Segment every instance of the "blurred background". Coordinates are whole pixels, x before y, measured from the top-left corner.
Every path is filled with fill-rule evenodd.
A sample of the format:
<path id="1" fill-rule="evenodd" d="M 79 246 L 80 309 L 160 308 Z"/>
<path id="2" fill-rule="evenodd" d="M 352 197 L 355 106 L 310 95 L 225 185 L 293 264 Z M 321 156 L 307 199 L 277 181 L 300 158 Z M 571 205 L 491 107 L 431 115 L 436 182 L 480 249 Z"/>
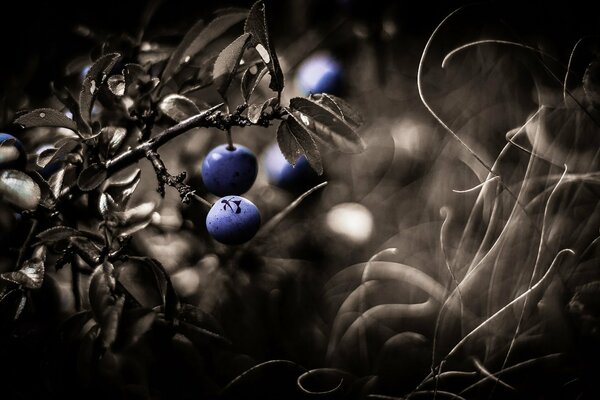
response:
<path id="1" fill-rule="evenodd" d="M 559 249 L 570 247 L 582 257 L 565 266 L 526 313 L 518 309 L 470 342 L 448 368 L 464 373 L 444 386 L 473 398 L 494 390 L 499 399 L 518 395 L 485 379 L 485 367 L 497 372 L 528 360 L 543 360 L 532 370 L 518 370 L 511 378 L 517 393 L 546 398 L 575 398 L 593 387 L 593 360 L 598 351 L 598 311 L 592 298 L 598 289 L 580 288 L 599 279 L 595 242 L 599 219 L 597 189 L 587 189 L 598 167 L 596 126 L 563 93 L 564 74 L 576 41 L 586 36 L 572 60 L 567 88 L 573 98 L 585 102 L 582 80 L 590 63 L 596 60 L 599 18 L 585 2 L 493 1 L 480 3 L 370 0 L 267 0 L 268 25 L 286 77 L 284 100 L 313 91 L 315 74 L 331 71 L 325 90 L 345 99 L 364 114 L 365 123 L 359 132 L 369 146 L 363 154 L 342 154 L 323 149 L 327 187 L 308 198 L 265 239 L 237 253 L 209 241 L 203 226 L 205 211 L 196 205 L 182 206 L 174 189 L 161 202 L 151 167 L 141 163 L 143 178 L 134 201 L 153 200 L 160 204 L 152 224 L 133 238 L 132 250 L 162 261 L 182 299 L 211 316 L 234 345 L 234 350 L 201 349 L 217 376 L 210 376 L 220 388 L 252 365 L 274 359 L 292 360 L 309 369 L 334 368 L 312 384 L 326 392 L 342 377 L 355 384 L 344 393 L 380 393 L 400 396 L 414 389 L 431 371 L 430 367 L 466 333 L 531 287 L 531 283 L 549 270 Z M 156 47 L 172 49 L 198 19 L 210 20 L 219 7 L 251 7 L 251 1 L 146 2 L 109 0 L 93 2 L 15 3 L 0 25 L 0 130 L 16 134 L 31 153 L 42 146 L 44 138 L 27 136 L 10 123 L 18 110 L 57 105 L 51 98 L 49 82 L 68 76 L 73 87 L 103 41 L 117 43 L 122 33 L 137 34 L 143 25 L 148 54 Z M 234 138 L 260 155 L 259 179 L 248 195 L 259 207 L 265 222 L 292 201 L 302 190 L 319 181 L 312 178 L 291 187 L 274 182 L 266 166 L 276 129 L 234 130 Z M 225 141 L 219 131 L 184 135 L 160 151 L 172 172 L 189 171 L 188 184 L 200 188 L 199 165 L 207 150 Z M 433 111 L 479 156 L 479 161 L 444 130 L 423 105 L 417 89 L 417 72 L 425 44 L 440 21 L 461 5 L 466 7 L 447 21 L 433 42 L 423 63 L 422 92 Z M 56 320 L 61 320 L 74 312 L 69 273 L 64 270 L 56 275 L 60 286 Z M 545 207 L 566 163 L 578 186 L 552 198 L 552 207 Z M 441 67 L 444 57 L 459 46 L 485 38 L 516 42 L 541 50 L 537 52 L 510 45 L 486 43 L 457 52 Z M 508 186 L 487 185 L 480 191 L 471 189 L 487 179 L 491 164 Z M 209 90 L 193 94 L 198 104 L 214 104 L 218 98 Z M 211 51 L 220 50 L 242 31 L 235 27 Z M 208 384 L 191 393 L 214 393 Z M 270 92 L 262 86 L 257 97 L 267 99 Z M 57 381 L 55 393 L 69 393 Z M 547 114 L 535 112 L 542 106 L 553 109 Z M 507 145 L 512 133 L 519 147 Z M 376 268 L 364 264 L 374 256 Z M 446 311 L 438 305 L 450 298 Z M 463 292 L 452 290 L 463 281 Z M 555 354 L 567 355 L 563 358 L 543 358 Z M 146 10 L 157 7 L 148 20 Z M 548 376 L 557 379 L 544 387 Z M 288 393 L 283 382 L 278 393 Z M 523 315 L 531 316 L 522 327 Z M 48 348 L 41 338 L 38 347 Z"/>

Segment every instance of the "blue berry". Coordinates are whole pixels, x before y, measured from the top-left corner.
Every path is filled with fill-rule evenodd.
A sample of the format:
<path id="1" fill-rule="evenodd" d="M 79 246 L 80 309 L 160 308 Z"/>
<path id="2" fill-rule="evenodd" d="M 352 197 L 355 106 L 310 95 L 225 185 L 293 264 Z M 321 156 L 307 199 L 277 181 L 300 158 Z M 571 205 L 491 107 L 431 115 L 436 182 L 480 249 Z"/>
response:
<path id="1" fill-rule="evenodd" d="M 235 195 L 243 194 L 250 189 L 256 179 L 258 168 L 257 161 L 255 155 L 247 148 L 238 144 L 234 144 L 234 149 L 229 149 L 228 145 L 222 145 L 218 146 L 209 152 L 203 161 L 201 173 L 204 184 L 208 191 L 218 196 Z"/>
<path id="2" fill-rule="evenodd" d="M 342 81 L 342 69 L 340 64 L 331 56 L 325 53 L 319 53 L 307 58 L 299 67 L 296 76 L 297 85 L 303 94 L 318 93 L 328 93 L 335 94 L 339 91 Z"/>
<path id="3" fill-rule="evenodd" d="M 27 163 L 27 156 L 22 143 L 12 135 L 4 133 L 0 133 L 0 169 L 9 169 L 24 170 Z"/>
<path id="4" fill-rule="evenodd" d="M 215 240 L 224 244 L 233 245 L 245 243 L 253 237 L 257 232 L 261 223 L 261 219 L 260 214 L 256 206 L 250 201 L 240 196 L 227 196 L 218 200 L 211 208 L 206 218 L 206 226 L 209 233 Z"/>
<path id="5" fill-rule="evenodd" d="M 265 150 L 263 162 L 265 167 L 267 178 L 270 183 L 283 189 L 295 192 L 307 189 L 315 184 L 319 181 L 319 177 L 315 171 L 311 168 L 305 156 L 303 155 L 297 159 L 295 166 L 293 166 L 287 162 L 276 143 L 274 143 Z"/>

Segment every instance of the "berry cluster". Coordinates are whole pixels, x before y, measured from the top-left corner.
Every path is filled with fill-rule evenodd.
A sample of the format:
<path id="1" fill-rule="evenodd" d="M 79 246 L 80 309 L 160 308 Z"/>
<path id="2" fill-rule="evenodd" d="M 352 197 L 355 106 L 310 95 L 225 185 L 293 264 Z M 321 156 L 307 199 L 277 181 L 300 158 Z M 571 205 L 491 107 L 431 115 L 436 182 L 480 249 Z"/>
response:
<path id="1" fill-rule="evenodd" d="M 255 182 L 258 170 L 257 157 L 247 148 L 239 144 L 219 145 L 210 151 L 203 161 L 201 173 L 205 187 L 212 193 L 222 198 L 211 207 L 206 219 L 206 224 L 209 234 L 219 242 L 230 245 L 241 244 L 251 239 L 259 229 L 261 222 L 260 214 L 257 207 L 249 200 L 239 195 L 248 191 Z"/>

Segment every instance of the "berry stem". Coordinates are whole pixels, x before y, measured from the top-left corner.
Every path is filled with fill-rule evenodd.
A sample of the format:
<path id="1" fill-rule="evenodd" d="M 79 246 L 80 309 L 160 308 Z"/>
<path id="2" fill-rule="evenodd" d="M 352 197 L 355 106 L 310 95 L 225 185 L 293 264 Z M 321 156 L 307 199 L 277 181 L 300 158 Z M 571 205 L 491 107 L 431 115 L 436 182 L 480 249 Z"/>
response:
<path id="1" fill-rule="evenodd" d="M 234 146 L 230 127 L 228 127 L 226 132 L 228 147 L 227 145 L 227 150 L 231 151 L 235 150 L 235 146 Z"/>

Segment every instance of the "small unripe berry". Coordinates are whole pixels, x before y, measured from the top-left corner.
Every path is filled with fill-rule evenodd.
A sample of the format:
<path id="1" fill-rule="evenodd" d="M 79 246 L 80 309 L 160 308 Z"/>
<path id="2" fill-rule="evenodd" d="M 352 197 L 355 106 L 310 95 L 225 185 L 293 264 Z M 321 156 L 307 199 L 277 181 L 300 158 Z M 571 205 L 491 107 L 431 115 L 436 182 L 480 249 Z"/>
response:
<path id="1" fill-rule="evenodd" d="M 256 156 L 247 148 L 238 144 L 234 144 L 234 148 L 230 149 L 227 144 L 216 147 L 209 152 L 203 161 L 201 173 L 204 184 L 208 191 L 218 196 L 235 195 L 243 194 L 250 189 L 256 178 L 258 170 Z"/>
<path id="2" fill-rule="evenodd" d="M 224 244 L 233 245 L 244 243 L 254 237 L 260 227 L 261 219 L 258 208 L 250 201 L 240 196 L 227 196 L 220 199 L 213 205 L 208 214 L 206 220 L 206 226 L 209 233 L 215 240 Z"/>

